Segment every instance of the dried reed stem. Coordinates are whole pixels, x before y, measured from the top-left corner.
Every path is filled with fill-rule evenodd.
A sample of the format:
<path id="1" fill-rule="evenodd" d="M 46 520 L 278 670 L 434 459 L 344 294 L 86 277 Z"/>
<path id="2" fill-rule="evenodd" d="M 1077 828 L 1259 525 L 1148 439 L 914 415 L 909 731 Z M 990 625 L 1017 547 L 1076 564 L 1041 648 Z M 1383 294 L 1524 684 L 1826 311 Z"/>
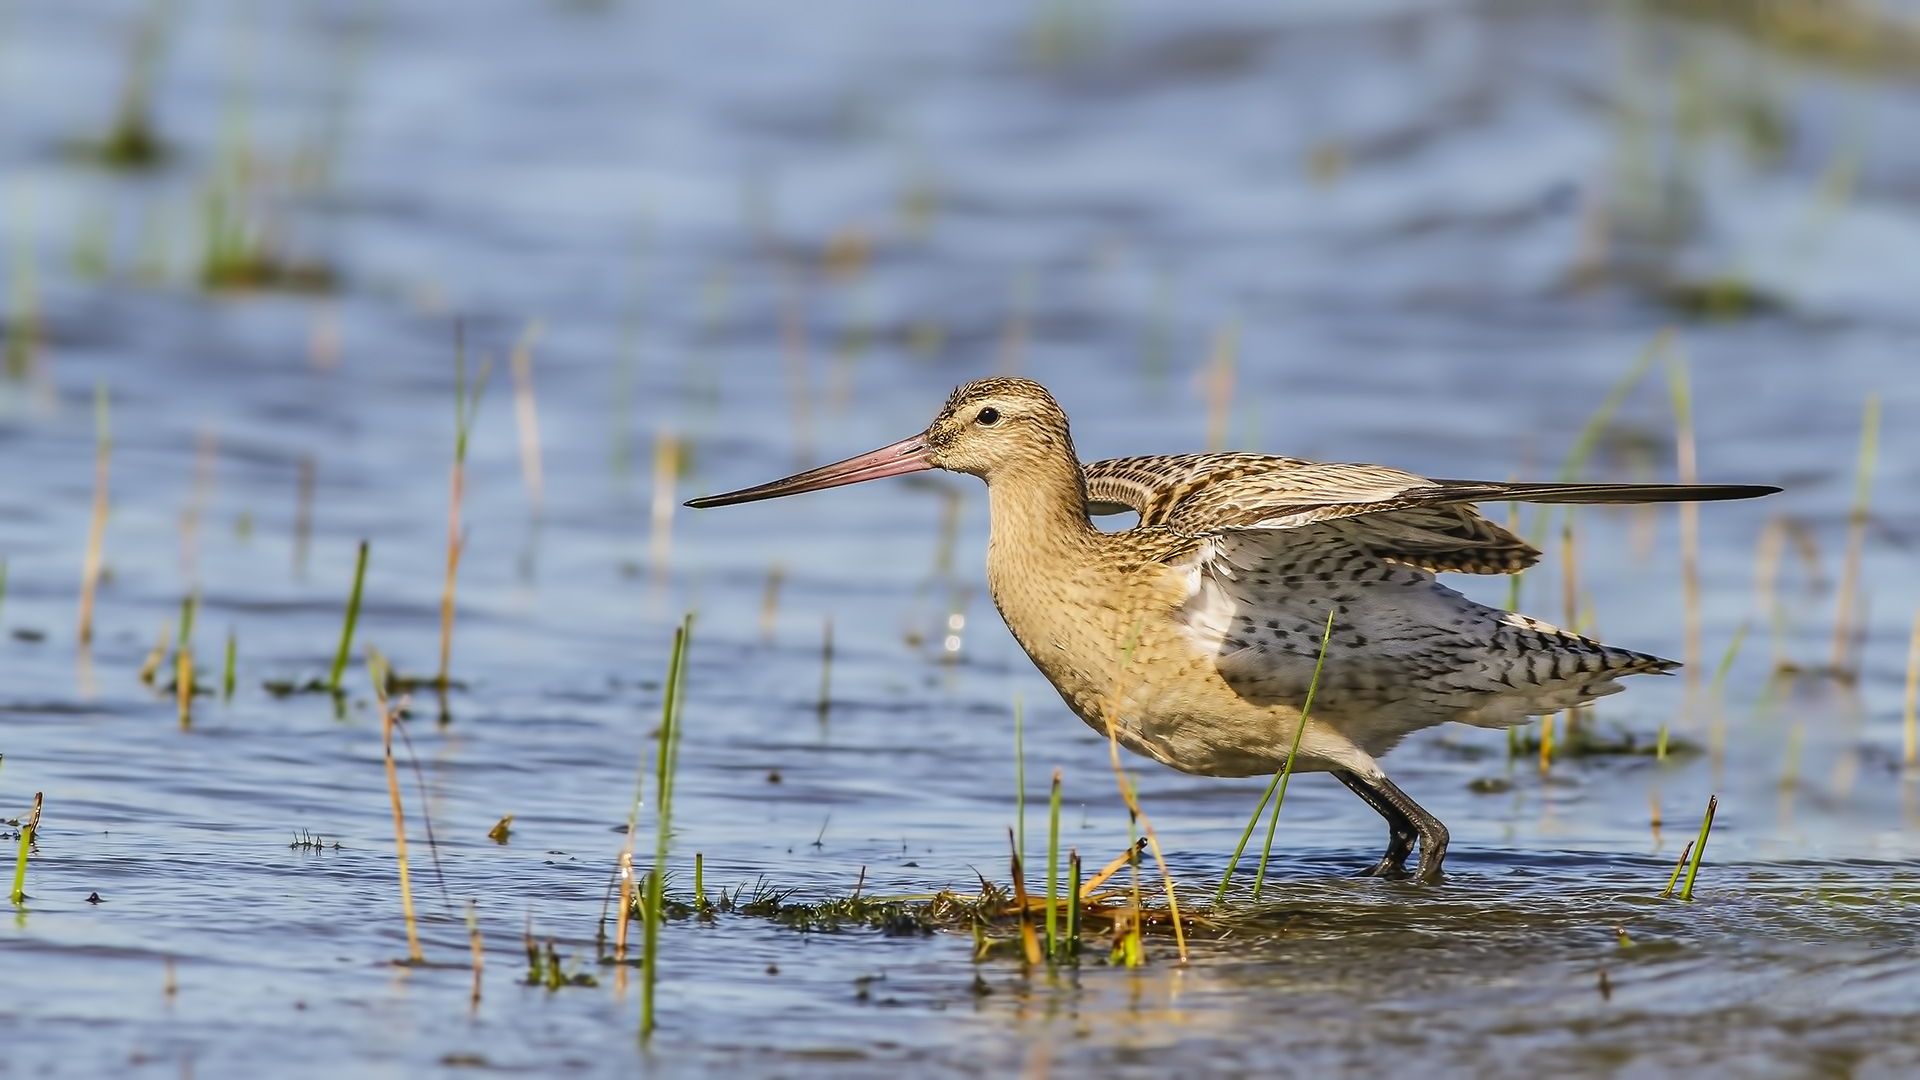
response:
<path id="1" fill-rule="evenodd" d="M 397 718 L 387 696 L 387 687 L 390 670 L 384 657 L 376 649 L 368 647 L 368 668 L 381 718 L 384 762 L 394 820 L 400 896 L 409 948 L 409 962 L 417 964 L 424 961 L 419 941 L 410 884 L 404 810 L 393 750 L 393 733 Z"/>
<path id="2" fill-rule="evenodd" d="M 1131 666 L 1132 655 L 1138 642 L 1140 626 L 1136 624 L 1123 650 L 1115 680 L 1115 692 L 1108 700 L 1104 720 L 1109 739 L 1110 761 L 1120 792 L 1132 815 L 1140 824 L 1146 842 L 1152 851 L 1161 874 L 1164 891 L 1168 901 L 1175 933 L 1180 962 L 1184 965 L 1188 959 L 1188 951 L 1176 895 L 1170 873 L 1150 820 L 1141 807 L 1128 780 L 1120 757 L 1117 733 L 1120 703 L 1124 694 L 1124 680 Z"/>
<path id="3" fill-rule="evenodd" d="M 470 997 L 470 1006 L 476 1010 L 482 999 L 482 979 L 484 967 L 484 944 L 477 917 L 477 907 L 471 899 L 467 902 L 466 921 L 469 932 L 473 979 Z"/>
<path id="4" fill-rule="evenodd" d="M 1029 906 L 1029 897 L 1025 886 L 1023 863 L 1019 850 L 1019 843 L 1014 830 L 1009 828 L 1009 842 L 1012 849 L 1011 862 L 1011 874 L 1019 928 L 1025 961 L 1028 966 L 1038 966 L 1044 959 L 1033 923 Z"/>

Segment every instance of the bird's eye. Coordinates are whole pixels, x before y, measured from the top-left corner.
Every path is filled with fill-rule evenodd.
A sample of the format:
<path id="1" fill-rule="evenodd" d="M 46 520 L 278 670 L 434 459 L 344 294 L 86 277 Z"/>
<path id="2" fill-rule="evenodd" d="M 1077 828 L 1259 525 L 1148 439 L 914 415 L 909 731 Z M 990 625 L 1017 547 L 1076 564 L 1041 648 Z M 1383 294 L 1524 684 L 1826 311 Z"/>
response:
<path id="1" fill-rule="evenodd" d="M 980 410 L 976 417 L 976 423 L 982 426 L 992 426 L 998 423 L 1001 418 L 997 408 L 987 407 Z"/>

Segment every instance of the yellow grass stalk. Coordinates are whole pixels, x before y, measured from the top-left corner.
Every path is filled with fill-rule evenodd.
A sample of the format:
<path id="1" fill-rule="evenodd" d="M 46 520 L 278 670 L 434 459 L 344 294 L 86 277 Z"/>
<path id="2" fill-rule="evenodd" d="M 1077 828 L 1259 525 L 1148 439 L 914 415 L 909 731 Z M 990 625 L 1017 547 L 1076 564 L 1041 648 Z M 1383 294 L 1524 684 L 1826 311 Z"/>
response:
<path id="1" fill-rule="evenodd" d="M 393 733 L 397 721 L 396 710 L 388 701 L 387 688 L 390 669 L 386 659 L 375 649 L 368 647 L 368 667 L 381 720 L 385 770 L 388 783 L 394 822 L 401 903 L 407 936 L 410 963 L 423 963 L 424 958 L 420 945 L 411 893 L 404 811 L 393 750 Z"/>
<path id="2" fill-rule="evenodd" d="M 1168 900 L 1180 961 L 1184 965 L 1188 959 L 1188 951 L 1176 895 L 1170 873 L 1150 820 L 1141 807 L 1128 780 L 1120 757 L 1117 733 L 1118 714 L 1124 691 L 1124 683 L 1138 639 L 1140 627 L 1136 624 L 1123 651 L 1115 681 L 1115 692 L 1108 700 L 1104 720 L 1109 740 L 1110 760 L 1121 794 L 1132 815 L 1140 824 L 1145 840 L 1154 856 L 1162 878 L 1163 889 Z"/>

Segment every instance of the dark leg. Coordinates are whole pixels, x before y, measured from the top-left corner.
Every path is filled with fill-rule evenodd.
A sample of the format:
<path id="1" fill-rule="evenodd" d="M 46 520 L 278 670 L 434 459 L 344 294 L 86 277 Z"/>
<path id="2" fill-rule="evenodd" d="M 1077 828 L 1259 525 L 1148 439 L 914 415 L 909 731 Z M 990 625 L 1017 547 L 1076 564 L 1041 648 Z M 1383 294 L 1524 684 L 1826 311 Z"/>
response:
<path id="1" fill-rule="evenodd" d="M 1415 880 L 1425 883 L 1439 883 L 1449 835 L 1446 827 L 1384 776 L 1372 780 L 1349 771 L 1335 771 L 1333 775 L 1358 795 L 1386 819 L 1390 830 L 1389 844 L 1381 859 L 1363 874 L 1374 876 L 1397 876 L 1404 873 L 1404 863 L 1418 839 L 1420 854 Z"/>
<path id="2" fill-rule="evenodd" d="M 1397 808 L 1355 774 L 1347 771 L 1334 771 L 1333 775 L 1386 819 L 1390 830 L 1389 843 L 1386 851 L 1375 865 L 1360 872 L 1362 876 L 1382 876 L 1397 877 L 1405 875 L 1404 863 L 1414 847 L 1418 832 L 1412 821 Z"/>

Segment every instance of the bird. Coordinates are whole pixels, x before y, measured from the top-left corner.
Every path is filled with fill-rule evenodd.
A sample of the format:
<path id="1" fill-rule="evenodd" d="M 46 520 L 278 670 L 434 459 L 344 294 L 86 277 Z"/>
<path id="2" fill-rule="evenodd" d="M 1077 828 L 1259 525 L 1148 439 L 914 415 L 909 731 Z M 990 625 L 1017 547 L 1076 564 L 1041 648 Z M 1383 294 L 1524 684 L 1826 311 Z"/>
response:
<path id="1" fill-rule="evenodd" d="M 862 455 L 760 485 L 688 501 L 694 509 L 748 503 L 929 469 L 968 473 L 985 480 L 991 517 L 986 572 L 993 601 L 1015 639 L 1075 715 L 1130 750 L 1189 774 L 1244 777 L 1292 772 L 1328 772 L 1386 820 L 1389 836 L 1384 854 L 1361 874 L 1440 883 L 1449 836 L 1445 825 L 1391 781 L 1377 760 L 1414 731 L 1449 722 L 1500 729 L 1618 692 L 1620 676 L 1671 672 L 1679 663 L 1597 641 L 1466 597 L 1437 580 L 1437 573 L 1513 574 L 1537 562 L 1540 551 L 1475 509 L 1481 502 L 1628 503 L 1744 499 L 1778 492 L 1772 486 L 1498 482 L 1433 479 L 1388 467 L 1243 453 L 1210 453 L 1079 461 L 1064 410 L 1042 385 L 1023 378 L 992 377 L 960 385 L 924 432 Z M 1132 528 L 1105 530 L 1093 518 L 1129 512 L 1139 515 Z"/>

